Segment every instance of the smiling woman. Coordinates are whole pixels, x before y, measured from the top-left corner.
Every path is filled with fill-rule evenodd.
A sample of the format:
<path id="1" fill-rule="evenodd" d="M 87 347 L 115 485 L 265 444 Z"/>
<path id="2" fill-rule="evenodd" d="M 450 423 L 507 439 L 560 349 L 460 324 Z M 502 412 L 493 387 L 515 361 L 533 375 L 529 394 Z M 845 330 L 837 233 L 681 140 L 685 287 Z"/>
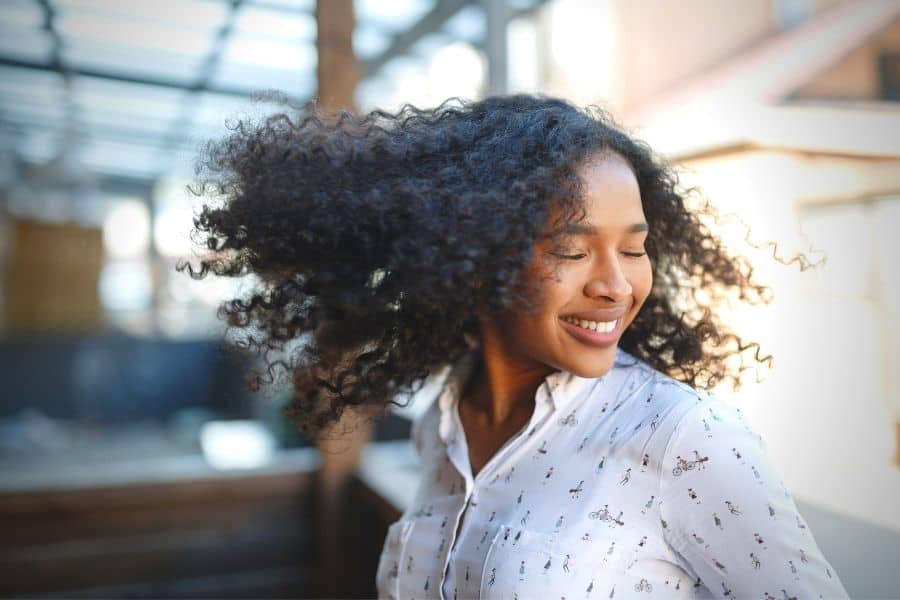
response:
<path id="1" fill-rule="evenodd" d="M 598 377 L 609 371 L 615 358 L 616 342 L 635 319 L 650 294 L 653 280 L 651 261 L 644 247 L 648 234 L 638 181 L 628 162 L 619 154 L 609 150 L 592 155 L 577 168 L 576 175 L 580 179 L 584 216 L 578 224 L 562 225 L 563 232 L 556 237 L 545 237 L 538 242 L 531 263 L 524 268 L 523 276 L 540 282 L 540 297 L 537 301 L 537 310 L 531 313 L 509 311 L 487 320 L 480 326 L 485 352 L 501 354 L 508 369 L 526 371 L 533 365 L 540 365 L 546 375 L 559 369 L 587 377 Z M 559 216 L 551 215 L 551 224 Z"/>
<path id="2" fill-rule="evenodd" d="M 701 219 L 715 210 L 689 211 L 670 168 L 598 109 L 583 110 L 557 99 L 521 95 L 363 115 L 325 116 L 314 109 L 238 125 L 231 137 L 210 146 L 199 191 L 212 197 L 194 223 L 209 252 L 198 269 L 182 264 L 195 277 L 257 273 L 264 287 L 223 305 L 221 313 L 270 367 L 255 383 L 291 373 L 299 425 L 314 432 L 337 420 L 347 407 L 360 407 L 376 416 L 449 364 L 455 366 L 438 400 L 414 424 L 413 437 L 425 471 L 414 503 L 389 530 L 376 579 L 381 597 L 533 597 L 601 593 L 755 597 L 846 596 L 764 453 L 763 441 L 746 426 L 737 410 L 704 392 L 727 378 L 738 388 L 746 349 L 761 363 L 770 359 L 723 327 L 714 308 L 725 295 L 754 304 L 768 299 L 768 288 L 752 282 L 748 262 L 730 256 Z"/>

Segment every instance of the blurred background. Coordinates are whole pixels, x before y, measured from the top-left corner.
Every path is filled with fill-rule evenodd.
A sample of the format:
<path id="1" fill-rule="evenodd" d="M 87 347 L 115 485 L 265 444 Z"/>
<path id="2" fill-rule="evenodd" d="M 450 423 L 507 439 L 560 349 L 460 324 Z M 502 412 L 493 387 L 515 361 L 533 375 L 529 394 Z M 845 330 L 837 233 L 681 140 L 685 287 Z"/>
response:
<path id="1" fill-rule="evenodd" d="M 900 598 L 900 288 L 900 1 L 886 0 L 4 0 L 0 5 L 0 530 L 0 595 L 63 597 L 371 597 L 384 531 L 410 501 L 418 470 L 408 439 L 410 422 L 441 388 L 437 376 L 410 406 L 347 442 L 313 444 L 281 416 L 288 392 L 250 395 L 242 385 L 248 361 L 229 349 L 215 315 L 218 304 L 254 284 L 252 280 L 208 278 L 197 282 L 173 269 L 179 259 L 191 258 L 191 215 L 200 203 L 186 191 L 200 144 L 225 134 L 227 122 L 276 109 L 250 96 L 260 90 L 277 90 L 293 100 L 361 111 L 512 92 L 539 92 L 606 107 L 627 128 L 681 167 L 682 183 L 699 186 L 720 212 L 738 217 L 715 227 L 734 249 L 751 257 L 758 280 L 773 285 L 775 301 L 766 307 L 736 308 L 727 315 L 734 329 L 776 357 L 773 369 L 719 395 L 737 404 L 768 443 L 769 453 L 824 551 L 854 598 Z M 800 251 L 819 265 L 783 264 Z"/>

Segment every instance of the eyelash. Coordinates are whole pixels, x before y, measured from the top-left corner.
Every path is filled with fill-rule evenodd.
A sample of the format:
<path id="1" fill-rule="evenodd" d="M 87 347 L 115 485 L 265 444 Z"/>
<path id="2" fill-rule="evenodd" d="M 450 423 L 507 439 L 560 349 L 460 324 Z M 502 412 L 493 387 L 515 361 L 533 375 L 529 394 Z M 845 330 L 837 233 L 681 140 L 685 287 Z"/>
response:
<path id="1" fill-rule="evenodd" d="M 559 258 L 571 260 L 577 260 L 586 256 L 585 254 L 570 255 L 566 255 L 554 253 L 550 253 Z M 623 252 L 623 254 L 631 258 L 638 258 L 646 256 L 646 252 L 641 253 Z"/>

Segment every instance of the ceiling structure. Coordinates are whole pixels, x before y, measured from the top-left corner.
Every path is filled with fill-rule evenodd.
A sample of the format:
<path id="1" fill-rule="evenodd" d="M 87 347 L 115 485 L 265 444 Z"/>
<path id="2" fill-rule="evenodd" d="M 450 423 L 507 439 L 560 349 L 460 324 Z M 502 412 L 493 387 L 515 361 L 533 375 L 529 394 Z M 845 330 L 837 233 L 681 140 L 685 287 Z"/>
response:
<path id="1" fill-rule="evenodd" d="M 316 91 L 315 0 L 155 0 L 151 2 L 123 2 L 119 0 L 4 0 L 0 5 L 0 151 L 27 163 L 44 163 L 59 153 L 65 140 L 77 147 L 80 161 L 90 171 L 106 177 L 148 182 L 164 174 L 188 171 L 201 141 L 223 134 L 226 120 L 248 110 L 251 95 L 261 90 L 277 90 L 299 103 L 311 99 Z M 501 4 L 511 20 L 536 10 L 546 0 L 356 0 L 355 51 L 362 65 L 363 82 L 390 76 L 390 65 L 399 60 L 422 59 L 427 49 L 457 41 L 466 41 L 483 48 L 486 35 L 485 3 Z"/>

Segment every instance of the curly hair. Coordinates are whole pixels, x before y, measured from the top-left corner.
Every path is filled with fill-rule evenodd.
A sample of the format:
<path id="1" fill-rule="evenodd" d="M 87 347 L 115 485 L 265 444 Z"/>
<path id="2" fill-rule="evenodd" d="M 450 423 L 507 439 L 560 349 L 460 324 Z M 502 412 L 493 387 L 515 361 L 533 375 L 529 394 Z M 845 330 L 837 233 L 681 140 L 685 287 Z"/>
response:
<path id="1" fill-rule="evenodd" d="M 218 314 L 239 335 L 237 344 L 261 359 L 263 366 L 249 372 L 248 386 L 254 389 L 290 375 L 294 395 L 291 411 L 303 431 L 317 433 L 338 420 L 347 406 L 362 407 L 379 416 L 400 397 L 419 390 L 428 376 L 461 358 L 470 348 L 468 335 L 478 337 L 478 307 L 492 311 L 539 304 L 540 283 L 520 277 L 539 238 L 561 235 L 546 222 L 554 209 L 562 225 L 584 219 L 578 166 L 599 153 L 615 153 L 626 159 L 635 173 L 649 230 L 646 246 L 655 280 L 651 293 L 618 345 L 671 377 L 705 390 L 728 378 L 739 389 L 741 371 L 750 367 L 729 360 L 751 349 L 756 362 L 771 364 L 772 356 L 761 356 L 758 343 L 746 343 L 718 320 L 712 307 L 728 295 L 753 304 L 771 301 L 770 288 L 753 283 L 749 260 L 731 255 L 700 217 L 719 217 L 710 204 L 690 211 L 674 169 L 618 126 L 602 108 L 578 108 L 563 100 L 531 95 L 511 95 L 470 102 L 454 99 L 427 110 L 405 105 L 395 113 L 377 110 L 364 115 L 322 113 L 313 104 L 254 121 L 238 121 L 226 138 L 209 143 L 198 164 L 198 183 L 192 191 L 211 199 L 194 218 L 194 234 L 206 248 L 198 269 L 183 261 L 176 267 L 194 277 L 257 275 L 260 283 L 247 296 L 222 303 Z"/>

